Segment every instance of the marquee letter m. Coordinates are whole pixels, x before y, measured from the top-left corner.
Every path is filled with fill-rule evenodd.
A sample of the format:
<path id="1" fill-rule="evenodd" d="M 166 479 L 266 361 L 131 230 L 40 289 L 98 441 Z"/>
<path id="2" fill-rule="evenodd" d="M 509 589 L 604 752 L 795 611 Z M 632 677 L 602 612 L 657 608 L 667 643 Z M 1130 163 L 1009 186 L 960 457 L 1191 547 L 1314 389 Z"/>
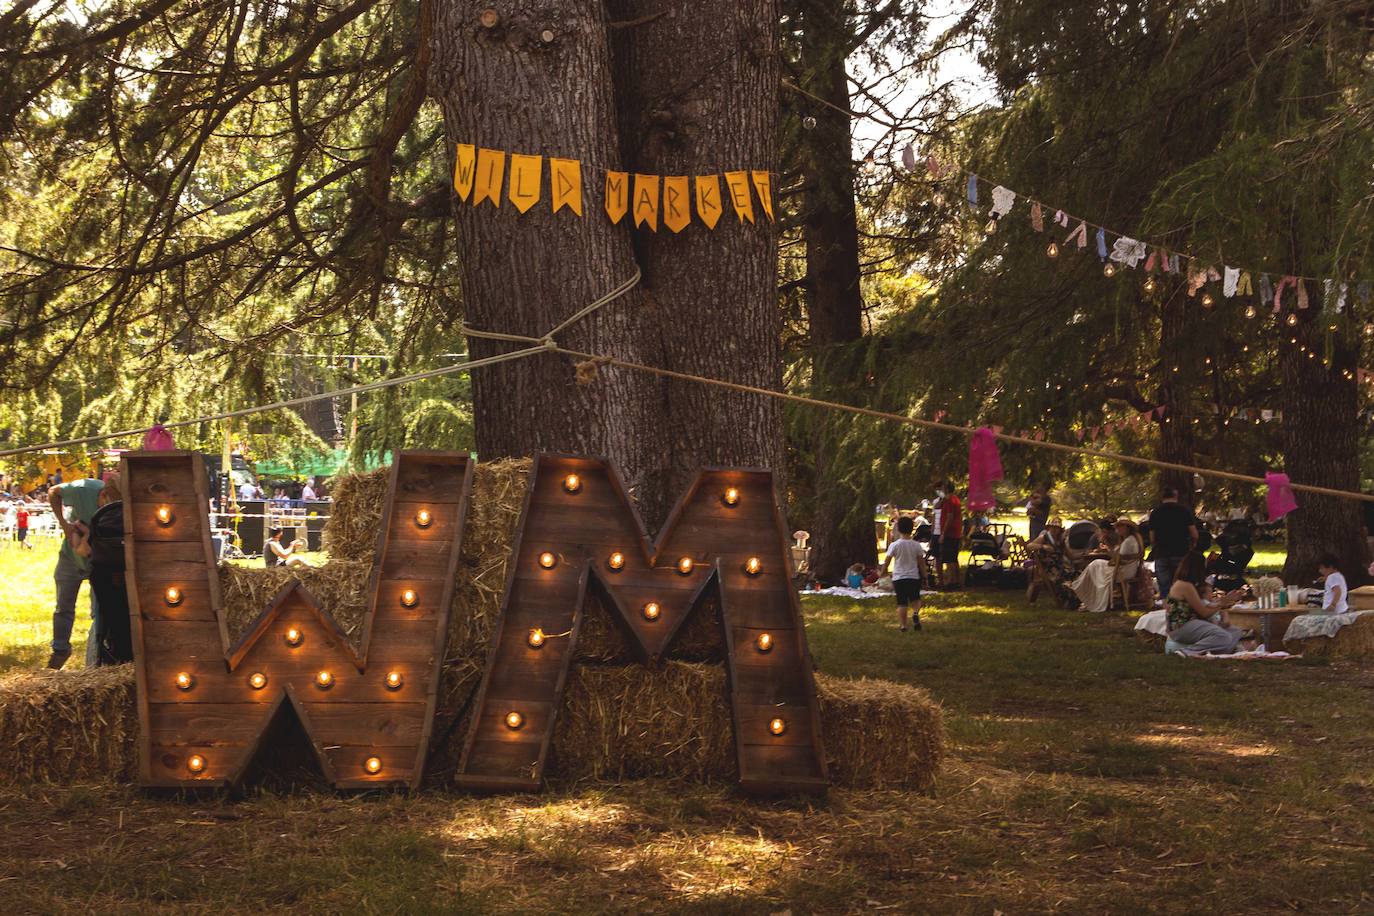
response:
<path id="1" fill-rule="evenodd" d="M 651 542 L 615 468 L 602 461 L 545 454 L 535 460 L 500 614 L 455 781 L 462 787 L 495 791 L 531 791 L 540 788 L 562 693 L 576 650 L 589 588 L 595 588 L 632 649 L 645 663 L 661 658 L 709 588 L 718 589 L 740 787 L 755 793 L 823 791 L 827 780 L 811 664 L 792 576 L 790 548 L 770 471 L 713 468 L 701 472 L 674 508 L 656 541 Z"/>

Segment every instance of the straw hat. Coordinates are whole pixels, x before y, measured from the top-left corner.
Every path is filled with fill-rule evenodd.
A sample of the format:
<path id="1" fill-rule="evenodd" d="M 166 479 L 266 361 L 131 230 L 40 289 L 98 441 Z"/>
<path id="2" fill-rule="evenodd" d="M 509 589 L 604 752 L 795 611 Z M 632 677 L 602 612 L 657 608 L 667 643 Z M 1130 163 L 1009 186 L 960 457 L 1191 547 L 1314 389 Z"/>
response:
<path id="1" fill-rule="evenodd" d="M 1133 530 L 1137 527 L 1137 523 L 1125 515 L 1117 519 L 1114 524 L 1118 526 L 1124 525 Z"/>
<path id="2" fill-rule="evenodd" d="M 1063 523 L 1062 518 L 1058 516 L 1054 516 L 1049 518 L 1046 524 L 1047 527 L 1054 527 L 1063 528 Z"/>

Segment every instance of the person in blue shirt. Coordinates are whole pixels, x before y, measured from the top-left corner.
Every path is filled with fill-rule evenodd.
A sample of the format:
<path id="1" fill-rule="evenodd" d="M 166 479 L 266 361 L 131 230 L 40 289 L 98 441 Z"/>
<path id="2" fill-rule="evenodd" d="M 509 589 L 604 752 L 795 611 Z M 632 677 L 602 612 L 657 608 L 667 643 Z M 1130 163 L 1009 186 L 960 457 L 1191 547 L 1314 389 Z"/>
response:
<path id="1" fill-rule="evenodd" d="M 75 548 L 84 544 L 92 517 L 100 506 L 100 496 L 105 483 L 90 477 L 52 486 L 47 493 L 54 515 L 63 530 L 63 540 L 54 572 L 56 595 L 50 658 L 47 667 L 51 669 L 61 669 L 72 654 L 70 640 L 75 621 L 76 604 L 82 582 L 89 579 L 90 571 L 89 553 L 82 557 Z M 94 664 L 98 649 L 94 636 L 99 613 L 97 601 L 91 593 L 91 628 L 87 643 L 86 660 L 88 666 Z"/>

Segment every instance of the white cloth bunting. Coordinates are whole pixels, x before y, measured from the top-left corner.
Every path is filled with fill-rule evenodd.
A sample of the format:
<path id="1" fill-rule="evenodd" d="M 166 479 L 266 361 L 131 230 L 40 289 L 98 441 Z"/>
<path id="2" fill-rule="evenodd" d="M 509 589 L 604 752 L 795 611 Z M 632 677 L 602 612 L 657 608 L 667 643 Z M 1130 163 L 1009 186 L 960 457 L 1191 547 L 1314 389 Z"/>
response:
<path id="1" fill-rule="evenodd" d="M 1005 187 L 999 185 L 993 188 L 992 193 L 993 202 L 989 213 L 994 219 L 999 219 L 1009 213 L 1013 206 L 1016 198 L 1016 193 Z"/>
<path id="2" fill-rule="evenodd" d="M 1147 249 L 1145 242 L 1123 236 L 1118 238 L 1114 241 L 1110 259 L 1134 269 L 1146 255 Z"/>
<path id="3" fill-rule="evenodd" d="M 1236 293 L 1240 273 L 1239 269 L 1230 267 L 1224 267 L 1223 295 L 1228 298 L 1234 297 Z"/>

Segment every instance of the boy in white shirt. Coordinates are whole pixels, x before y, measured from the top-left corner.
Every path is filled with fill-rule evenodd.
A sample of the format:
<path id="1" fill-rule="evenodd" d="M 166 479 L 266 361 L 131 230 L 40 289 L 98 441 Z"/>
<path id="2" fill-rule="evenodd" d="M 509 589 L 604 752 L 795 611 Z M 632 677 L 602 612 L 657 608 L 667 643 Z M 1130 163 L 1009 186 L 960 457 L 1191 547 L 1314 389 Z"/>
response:
<path id="1" fill-rule="evenodd" d="M 921 630 L 921 625 L 919 617 L 920 601 L 920 587 L 924 572 L 925 551 L 921 544 L 913 539 L 914 523 L 911 517 L 901 517 L 897 523 L 898 537 L 886 546 L 883 575 L 891 568 L 900 620 L 900 630 L 905 633 L 908 629 L 908 608 L 912 610 L 912 630 Z"/>
<path id="2" fill-rule="evenodd" d="M 1323 612 L 1333 614 L 1342 614 L 1348 611 L 1347 601 L 1349 590 L 1345 578 L 1338 568 L 1338 559 L 1329 553 L 1322 556 L 1318 563 L 1318 574 L 1324 578 Z"/>

